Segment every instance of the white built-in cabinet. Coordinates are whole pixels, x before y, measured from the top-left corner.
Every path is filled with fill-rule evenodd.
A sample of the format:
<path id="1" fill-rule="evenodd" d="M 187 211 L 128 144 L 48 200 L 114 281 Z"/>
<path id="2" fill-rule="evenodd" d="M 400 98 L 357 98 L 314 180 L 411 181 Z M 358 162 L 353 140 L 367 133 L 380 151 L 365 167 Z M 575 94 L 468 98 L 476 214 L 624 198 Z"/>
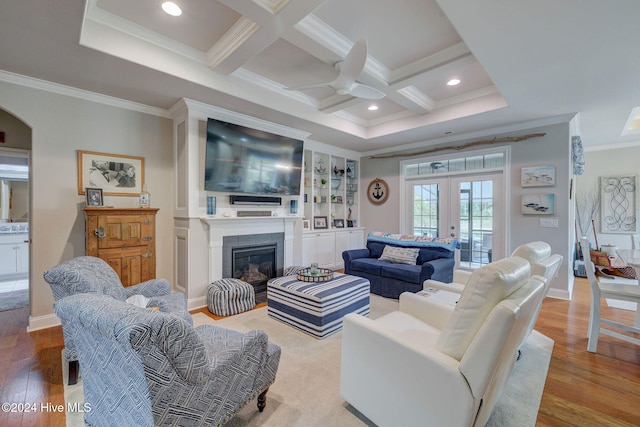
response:
<path id="1" fill-rule="evenodd" d="M 317 263 L 319 267 L 333 269 L 340 269 L 344 267 L 342 256 L 342 252 L 346 250 L 364 248 L 364 228 L 354 228 L 342 230 L 323 230 L 303 232 L 302 247 L 303 256 L 302 265 L 309 265 L 312 263 Z"/>
<path id="2" fill-rule="evenodd" d="M 19 278 L 28 276 L 29 260 L 28 234 L 9 234 L 0 236 L 0 278 Z"/>
<path id="3" fill-rule="evenodd" d="M 312 232 L 310 233 L 304 233 L 302 238 L 303 256 L 303 260 L 302 265 L 306 266 L 312 263 L 317 263 L 319 267 L 326 268 L 333 268 L 335 263 L 335 256 L 334 252 L 335 246 L 335 232 Z"/>

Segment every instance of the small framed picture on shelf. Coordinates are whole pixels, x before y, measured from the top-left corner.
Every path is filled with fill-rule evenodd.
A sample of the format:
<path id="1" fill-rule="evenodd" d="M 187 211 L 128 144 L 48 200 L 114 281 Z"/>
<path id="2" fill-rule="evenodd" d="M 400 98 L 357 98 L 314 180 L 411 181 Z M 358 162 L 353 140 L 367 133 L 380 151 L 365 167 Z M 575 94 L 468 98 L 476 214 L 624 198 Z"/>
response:
<path id="1" fill-rule="evenodd" d="M 103 190 L 100 188 L 85 188 L 86 202 L 86 206 L 91 207 L 98 207 L 103 206 Z"/>
<path id="2" fill-rule="evenodd" d="M 310 220 L 306 219 L 304 219 L 303 222 L 303 230 L 310 230 L 311 228 Z"/>
<path id="3" fill-rule="evenodd" d="M 336 198 L 335 203 L 342 204 L 343 202 L 343 197 L 341 196 L 336 196 Z"/>
<path id="4" fill-rule="evenodd" d="M 315 216 L 314 219 L 314 228 L 317 229 L 327 229 L 328 227 L 327 216 Z"/>
<path id="5" fill-rule="evenodd" d="M 353 205 L 354 203 L 354 198 L 351 196 L 347 196 L 346 199 L 346 203 L 349 205 Z"/>
<path id="6" fill-rule="evenodd" d="M 355 162 L 353 161 L 346 161 L 346 174 L 348 178 L 354 178 L 356 173 L 355 166 Z"/>
<path id="7" fill-rule="evenodd" d="M 352 227 L 356 227 L 356 220 L 347 220 L 347 227 L 352 228 Z"/>
<path id="8" fill-rule="evenodd" d="M 344 219 L 334 219 L 333 222 L 334 227 L 337 228 L 344 228 L 345 224 L 344 223 Z"/>

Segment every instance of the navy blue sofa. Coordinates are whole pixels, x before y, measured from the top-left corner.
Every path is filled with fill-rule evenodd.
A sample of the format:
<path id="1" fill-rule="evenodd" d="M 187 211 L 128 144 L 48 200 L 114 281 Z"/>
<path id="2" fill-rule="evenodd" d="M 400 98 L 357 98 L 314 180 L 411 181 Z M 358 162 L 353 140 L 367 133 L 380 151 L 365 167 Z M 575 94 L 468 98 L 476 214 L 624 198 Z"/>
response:
<path id="1" fill-rule="evenodd" d="M 417 292 L 423 289 L 423 282 L 428 279 L 436 280 L 447 283 L 452 282 L 454 265 L 454 255 L 458 242 L 451 239 L 435 239 L 419 236 L 396 235 L 377 232 L 370 232 L 367 239 L 366 249 L 345 250 L 342 255 L 344 262 L 345 274 L 363 277 L 370 281 L 371 292 L 384 297 L 397 298 L 403 292 Z M 377 259 L 382 255 L 385 245 L 400 247 L 412 247 L 419 248 L 419 254 L 415 265 L 401 264 Z"/>

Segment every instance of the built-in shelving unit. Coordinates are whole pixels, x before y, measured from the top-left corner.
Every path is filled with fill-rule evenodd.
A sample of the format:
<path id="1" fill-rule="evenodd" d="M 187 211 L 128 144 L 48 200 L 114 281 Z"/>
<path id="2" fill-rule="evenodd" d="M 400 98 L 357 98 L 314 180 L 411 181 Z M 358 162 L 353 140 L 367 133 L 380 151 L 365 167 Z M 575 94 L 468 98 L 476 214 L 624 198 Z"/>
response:
<path id="1" fill-rule="evenodd" d="M 311 150 L 305 150 L 304 179 L 304 217 L 311 222 L 308 230 L 354 228 L 358 226 L 358 218 L 359 214 L 358 205 L 358 161 L 356 160 Z"/>
<path id="2" fill-rule="evenodd" d="M 302 265 L 317 263 L 320 267 L 336 269 L 343 268 L 342 251 L 364 247 L 364 229 L 358 221 L 359 214 L 358 195 L 359 188 L 358 169 L 358 160 L 307 148 L 305 152 L 303 192 L 304 215 L 306 224 L 302 239 Z"/>

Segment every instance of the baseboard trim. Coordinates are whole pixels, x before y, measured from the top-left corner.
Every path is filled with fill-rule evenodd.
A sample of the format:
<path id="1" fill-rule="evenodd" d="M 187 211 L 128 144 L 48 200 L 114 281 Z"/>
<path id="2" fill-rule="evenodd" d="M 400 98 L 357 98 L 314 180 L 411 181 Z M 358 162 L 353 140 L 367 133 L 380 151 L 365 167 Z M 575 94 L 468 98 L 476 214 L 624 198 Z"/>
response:
<path id="1" fill-rule="evenodd" d="M 59 326 L 61 325 L 60 319 L 54 314 L 49 314 L 47 315 L 34 317 L 32 316 L 29 317 L 29 324 L 26 331 L 31 332 L 43 329 Z"/>
<path id="2" fill-rule="evenodd" d="M 187 300 L 187 308 L 189 311 L 194 310 L 205 307 L 207 306 L 206 297 L 206 296 L 196 298 Z"/>

